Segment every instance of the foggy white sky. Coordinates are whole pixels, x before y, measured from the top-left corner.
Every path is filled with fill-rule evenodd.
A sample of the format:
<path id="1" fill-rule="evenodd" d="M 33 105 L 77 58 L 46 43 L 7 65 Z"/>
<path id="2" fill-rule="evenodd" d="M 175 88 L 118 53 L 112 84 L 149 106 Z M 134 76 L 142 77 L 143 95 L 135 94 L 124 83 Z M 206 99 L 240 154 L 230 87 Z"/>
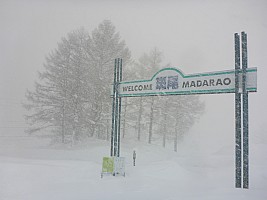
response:
<path id="1" fill-rule="evenodd" d="M 160 0 L 156 1 L 148 0 L 127 1 L 119 0 L 97 0 L 93 1 L 87 0 L 50 0 L 31 0 L 18 1 L 10 0 L 0 0 L 0 22 L 1 26 L 0 37 L 0 71 L 1 75 L 0 82 L 0 134 L 17 131 L 22 129 L 11 129 L 6 127 L 19 127 L 25 126 L 23 122 L 23 110 L 20 105 L 24 98 L 26 88 L 32 88 L 34 82 L 37 78 L 37 70 L 41 70 L 46 55 L 57 46 L 57 42 L 69 32 L 82 26 L 90 31 L 96 28 L 99 23 L 106 19 L 111 20 L 131 51 L 133 58 L 138 58 L 142 53 L 147 52 L 155 46 L 164 53 L 164 63 L 169 63 L 180 68 L 185 73 L 192 73 L 232 69 L 234 65 L 234 55 L 233 36 L 235 32 L 247 31 L 248 37 L 249 67 L 258 67 L 258 92 L 250 95 L 250 111 L 251 129 L 263 131 L 266 120 L 263 116 L 267 110 L 266 103 L 267 85 L 264 80 L 267 70 L 267 43 L 265 38 L 267 34 L 267 0 L 225 0 L 221 1 L 207 0 Z M 224 131 L 234 131 L 234 95 L 211 95 L 203 97 L 206 101 L 207 113 L 197 126 L 202 128 L 202 133 L 209 129 L 211 123 L 216 125 L 220 129 Z M 226 124 L 220 125 L 221 119 Z"/>

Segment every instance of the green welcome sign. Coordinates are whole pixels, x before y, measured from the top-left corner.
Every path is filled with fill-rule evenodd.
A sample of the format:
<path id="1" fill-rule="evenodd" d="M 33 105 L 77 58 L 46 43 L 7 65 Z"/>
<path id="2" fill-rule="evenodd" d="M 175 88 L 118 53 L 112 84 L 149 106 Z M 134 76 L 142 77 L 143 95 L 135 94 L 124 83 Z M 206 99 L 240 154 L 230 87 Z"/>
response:
<path id="1" fill-rule="evenodd" d="M 119 82 L 118 94 L 120 97 L 135 96 L 142 96 L 165 95 L 176 95 L 181 94 L 185 95 L 190 94 L 202 94 L 225 93 L 235 93 L 235 70 L 219 71 L 206 73 L 186 75 L 176 68 L 164 68 L 157 72 L 151 79 L 147 80 L 139 80 L 123 82 Z M 246 88 L 248 92 L 257 92 L 257 68 L 249 68 L 246 70 L 247 82 L 247 88 Z M 239 71 L 239 80 L 242 80 L 242 71 Z M 242 91 L 242 81 L 240 81 L 239 84 L 240 91 Z"/>
<path id="2" fill-rule="evenodd" d="M 111 156 L 120 157 L 120 127 L 122 99 L 124 97 L 129 97 L 165 95 L 180 95 L 203 94 L 235 93 L 235 178 L 236 188 L 249 188 L 249 151 L 248 104 L 248 92 L 257 92 L 257 68 L 248 68 L 247 41 L 247 34 L 242 31 L 241 36 L 237 33 L 234 34 L 235 48 L 235 65 L 233 70 L 229 70 L 213 72 L 193 74 L 186 75 L 176 68 L 165 68 L 160 70 L 149 79 L 147 80 L 122 81 L 122 58 L 115 59 L 114 72 L 114 81 L 112 87 L 112 117 L 111 140 Z M 124 165 L 123 160 L 117 159 L 115 160 L 115 172 L 117 167 L 120 166 L 117 171 L 124 170 Z M 103 162 L 104 171 L 111 171 L 112 167 L 112 164 L 109 165 L 107 159 L 107 163 Z M 118 163 L 122 161 L 121 165 L 116 163 Z"/>

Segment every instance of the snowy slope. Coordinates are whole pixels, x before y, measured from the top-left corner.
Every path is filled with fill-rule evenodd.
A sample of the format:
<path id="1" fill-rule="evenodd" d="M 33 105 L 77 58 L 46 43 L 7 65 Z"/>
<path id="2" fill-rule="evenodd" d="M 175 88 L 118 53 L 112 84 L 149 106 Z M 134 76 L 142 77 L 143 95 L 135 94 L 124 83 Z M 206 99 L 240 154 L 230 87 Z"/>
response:
<path id="1" fill-rule="evenodd" d="M 122 146 L 122 156 L 125 156 L 127 160 L 126 169 L 126 177 L 119 177 L 105 176 L 102 180 L 100 176 L 102 157 L 109 154 L 109 142 L 94 140 L 85 146 L 78 148 L 66 150 L 47 146 L 47 141 L 29 137 L 13 139 L 1 137 L 0 150 L 0 200 L 84 200 L 121 199 L 134 200 L 138 199 L 169 200 L 184 199 L 182 200 L 201 199 L 205 200 L 224 199 L 246 200 L 253 199 L 262 200 L 267 198 L 267 174 L 266 169 L 267 163 L 267 159 L 255 156 L 251 158 L 250 182 L 251 188 L 248 190 L 234 189 L 234 160 L 233 153 L 230 148 L 223 148 L 216 152 L 204 155 L 190 152 L 189 148 L 182 147 L 181 152 L 177 153 L 173 152 L 168 149 L 164 149 L 157 145 L 151 145 L 130 141 L 123 141 Z M 253 145 L 253 154 L 257 156 L 259 152 L 267 148 L 267 144 L 262 144 Z M 132 152 L 134 148 L 137 152 L 136 168 L 132 166 Z"/>

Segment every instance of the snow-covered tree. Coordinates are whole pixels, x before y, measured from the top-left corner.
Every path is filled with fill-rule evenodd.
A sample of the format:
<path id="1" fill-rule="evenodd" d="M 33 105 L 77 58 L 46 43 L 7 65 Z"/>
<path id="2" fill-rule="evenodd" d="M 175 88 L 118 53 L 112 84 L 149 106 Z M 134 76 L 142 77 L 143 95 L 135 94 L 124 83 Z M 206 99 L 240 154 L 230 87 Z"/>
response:
<path id="1" fill-rule="evenodd" d="M 178 141 L 181 141 L 182 137 L 200 116 L 204 110 L 204 104 L 197 95 L 191 96 L 183 96 L 179 95 L 175 96 L 162 96 L 142 97 L 128 98 L 127 117 L 126 121 L 129 123 L 136 119 L 136 131 L 138 140 L 142 140 L 147 139 L 148 143 L 152 143 L 159 135 L 162 139 L 162 144 L 164 148 L 169 140 L 174 141 L 174 150 L 177 151 Z M 164 68 L 162 62 L 163 55 L 158 49 L 154 48 L 150 52 L 149 54 L 145 54 L 133 65 L 134 71 L 134 76 L 130 80 L 140 79 L 139 80 L 149 79 L 162 68 Z M 165 67 L 170 65 L 168 63 Z"/>
<path id="2" fill-rule="evenodd" d="M 114 62 L 115 58 L 123 58 L 124 64 L 130 61 L 130 52 L 110 21 L 105 20 L 92 32 L 92 36 L 82 28 L 71 32 L 58 43 L 58 47 L 47 56 L 43 72 L 39 72 L 39 81 L 35 83 L 35 89 L 32 91 L 27 91 L 26 96 L 28 101 L 24 106 L 30 111 L 26 118 L 30 125 L 28 130 L 30 133 L 44 129 L 49 128 L 58 135 L 61 135 L 61 140 L 63 143 L 67 140 L 73 143 L 88 136 L 93 136 L 96 130 L 109 125 L 108 118 L 111 118 L 110 107 L 111 109 L 110 88 L 113 78 Z"/>
<path id="3" fill-rule="evenodd" d="M 118 32 L 116 32 L 115 27 L 109 20 L 104 20 L 92 33 L 92 38 L 88 42 L 88 49 L 87 53 L 90 58 L 90 63 L 88 63 L 92 75 L 90 78 L 94 86 L 94 100 L 92 106 L 96 115 L 94 119 L 95 124 L 94 128 L 101 126 L 108 126 L 107 119 L 111 119 L 111 102 L 110 93 L 111 95 L 110 87 L 113 81 L 114 67 L 114 62 L 115 58 L 122 58 L 124 67 L 129 62 L 131 57 L 129 49 L 126 46 L 125 41 L 121 40 Z M 94 134 L 94 131 L 91 133 Z"/>
<path id="4" fill-rule="evenodd" d="M 174 151 L 177 151 L 178 147 L 178 142 L 181 142 L 183 138 L 186 133 L 194 124 L 200 117 L 203 114 L 205 106 L 204 102 L 200 100 L 200 96 L 196 95 L 177 95 L 175 96 L 167 96 L 161 97 L 159 103 L 163 106 L 159 107 L 161 115 L 159 118 L 158 123 L 163 128 L 157 133 L 162 135 L 163 140 L 162 144 L 165 148 L 167 138 L 174 141 Z"/>
<path id="5" fill-rule="evenodd" d="M 79 134 L 88 129 L 88 121 L 90 118 L 88 115 L 89 108 L 87 104 L 92 101 L 92 96 L 91 92 L 92 86 L 87 80 L 88 74 L 89 72 L 86 66 L 86 59 L 83 46 L 89 34 L 83 29 L 79 29 L 70 33 L 58 43 L 58 48 L 47 56 L 43 72 L 39 72 L 39 81 L 35 83 L 35 91 L 27 91 L 26 96 L 29 102 L 25 104 L 26 108 L 30 110 L 29 114 L 25 117 L 31 126 L 28 130 L 30 132 L 34 132 L 51 126 L 55 132 L 61 134 L 62 142 L 65 142 L 66 136 L 70 136 L 72 140 L 77 139 Z"/>
<path id="6" fill-rule="evenodd" d="M 149 54 L 145 53 L 141 56 L 139 60 L 135 64 L 134 66 L 137 73 L 137 78 L 142 80 L 143 79 L 148 79 L 152 76 L 162 67 L 161 65 L 163 54 L 157 48 L 153 48 L 149 53 Z M 148 138 L 148 142 L 151 143 L 153 128 L 153 122 L 154 106 L 154 102 L 157 97 L 144 97 L 146 98 L 139 97 L 138 108 L 139 112 L 138 117 L 138 122 L 137 126 L 138 132 L 138 140 L 140 140 L 141 136 L 141 130 L 144 130 L 144 126 L 149 123 Z M 149 111 L 148 109 L 144 110 L 144 105 L 147 105 L 146 108 L 150 107 Z"/>

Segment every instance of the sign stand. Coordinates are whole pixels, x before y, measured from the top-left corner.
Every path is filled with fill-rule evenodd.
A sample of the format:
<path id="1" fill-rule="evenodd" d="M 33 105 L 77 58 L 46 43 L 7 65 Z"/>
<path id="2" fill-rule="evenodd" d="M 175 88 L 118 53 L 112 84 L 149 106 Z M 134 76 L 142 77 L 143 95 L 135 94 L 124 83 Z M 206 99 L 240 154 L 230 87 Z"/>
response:
<path id="1" fill-rule="evenodd" d="M 102 168 L 101 177 L 102 179 L 104 175 L 112 175 L 114 176 L 121 175 L 125 177 L 125 157 L 103 157 Z"/>
<path id="2" fill-rule="evenodd" d="M 233 70 L 186 75 L 176 68 L 164 68 L 159 71 L 149 80 L 139 80 L 122 82 L 122 59 L 115 59 L 114 73 L 112 114 L 111 147 L 111 156 L 118 160 L 118 166 L 124 166 L 117 172 L 114 170 L 117 174 L 123 173 L 125 176 L 124 168 L 125 160 L 120 157 L 120 126 L 121 104 L 121 97 L 127 97 L 165 95 L 181 95 L 204 94 L 235 93 L 235 187 L 249 189 L 249 146 L 248 113 L 248 92 L 257 92 L 257 68 L 247 68 L 247 35 L 244 31 L 241 34 L 241 41 L 242 47 L 240 44 L 240 37 L 238 33 L 235 33 L 234 37 L 235 45 L 235 69 Z M 240 69 L 241 64 L 240 61 L 240 53 L 242 56 L 242 69 Z M 243 119 L 243 123 L 241 123 L 241 119 Z M 242 49 L 240 50 L 240 45 Z"/>

